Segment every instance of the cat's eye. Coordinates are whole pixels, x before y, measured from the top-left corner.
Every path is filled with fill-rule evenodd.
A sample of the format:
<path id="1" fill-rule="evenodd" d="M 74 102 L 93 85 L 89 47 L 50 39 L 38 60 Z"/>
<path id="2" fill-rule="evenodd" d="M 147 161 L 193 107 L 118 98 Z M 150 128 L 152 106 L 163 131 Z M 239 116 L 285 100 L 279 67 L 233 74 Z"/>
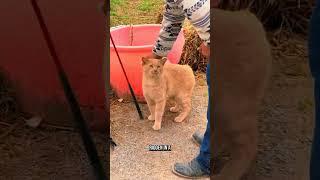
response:
<path id="1" fill-rule="evenodd" d="M 160 68 L 160 66 L 157 66 L 157 68 Z"/>
<path id="2" fill-rule="evenodd" d="M 151 68 L 153 68 L 153 65 L 150 65 Z"/>

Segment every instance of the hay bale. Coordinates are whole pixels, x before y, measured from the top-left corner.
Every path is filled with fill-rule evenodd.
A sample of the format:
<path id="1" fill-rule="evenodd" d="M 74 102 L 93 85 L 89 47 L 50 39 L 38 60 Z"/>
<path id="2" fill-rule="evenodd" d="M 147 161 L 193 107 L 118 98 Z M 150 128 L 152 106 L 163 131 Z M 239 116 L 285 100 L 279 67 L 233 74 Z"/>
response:
<path id="1" fill-rule="evenodd" d="M 163 15 L 165 8 L 166 5 L 164 5 L 160 7 L 158 11 L 158 15 L 155 22 L 157 24 L 161 24 L 163 19 Z"/>
<path id="2" fill-rule="evenodd" d="M 184 22 L 183 30 L 185 38 L 185 44 L 184 46 L 182 56 L 181 54 L 180 64 L 187 64 L 191 66 L 194 71 L 198 71 L 205 72 L 208 60 L 197 50 L 203 41 L 201 40 L 196 31 L 189 21 Z"/>
<path id="3" fill-rule="evenodd" d="M 271 0 L 266 1 L 264 0 L 224 0 L 220 2 L 219 9 L 230 10 L 230 11 L 245 10 L 243 9 L 249 10 L 259 18 L 264 25 L 267 31 L 277 31 L 276 35 L 284 32 L 284 34 L 288 32 L 293 33 L 300 33 L 305 35 L 307 33 L 309 18 L 312 12 L 312 8 L 315 2 L 314 0 L 285 0 L 281 1 Z M 182 64 L 188 64 L 195 70 L 205 71 L 207 60 L 201 55 L 197 49 L 201 43 L 201 41 L 196 32 L 189 22 L 186 22 L 184 26 L 184 32 L 186 40 L 182 56 L 180 62 Z M 163 13 L 164 7 L 159 11 L 156 23 L 162 23 Z"/>
<path id="4" fill-rule="evenodd" d="M 280 30 L 280 31 L 284 30 L 293 32 L 306 34 L 307 33 L 309 18 L 311 14 L 312 10 L 312 6 L 314 5 L 314 0 L 285 0 L 281 1 L 271 0 L 222 0 L 218 8 L 222 9 L 234 11 L 244 9 L 248 9 L 258 17 L 264 25 L 267 30 L 271 31 L 276 30 Z"/>
<path id="5" fill-rule="evenodd" d="M 234 11 L 246 9 L 249 10 L 259 18 L 265 27 L 269 31 L 274 31 L 278 30 L 280 31 L 284 30 L 286 31 L 299 33 L 306 34 L 308 29 L 309 18 L 312 12 L 312 8 L 315 4 L 315 0 L 284 0 L 280 1 L 274 0 L 220 0 L 219 9 Z M 158 17 L 156 21 L 157 23 L 161 23 L 162 19 L 162 13 L 163 9 L 160 9 Z"/>
<path id="6" fill-rule="evenodd" d="M 201 45 L 202 41 L 198 35 L 196 31 L 189 21 L 185 20 L 183 27 L 183 31 L 185 38 L 185 44 L 183 50 L 183 52 L 180 59 L 180 63 L 178 64 L 187 64 L 191 66 L 194 71 L 199 71 L 206 72 L 207 60 L 197 49 Z M 163 11 L 165 7 L 164 5 L 159 11 L 156 23 L 160 24 L 162 22 L 163 16 Z"/>

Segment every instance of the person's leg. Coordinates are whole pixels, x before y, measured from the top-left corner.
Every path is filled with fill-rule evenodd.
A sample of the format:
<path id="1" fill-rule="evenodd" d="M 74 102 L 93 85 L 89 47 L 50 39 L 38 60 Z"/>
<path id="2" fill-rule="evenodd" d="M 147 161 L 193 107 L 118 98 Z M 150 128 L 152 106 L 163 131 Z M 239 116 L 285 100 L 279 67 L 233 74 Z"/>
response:
<path id="1" fill-rule="evenodd" d="M 203 140 L 202 141 L 200 148 L 200 152 L 198 156 L 197 155 L 197 160 L 205 171 L 208 173 L 210 173 L 210 160 L 211 156 L 210 145 L 210 131 L 211 133 L 210 126 L 210 98 L 209 99 L 208 103 L 207 116 L 207 125 Z M 207 77 L 208 91 L 209 94 L 210 92 L 210 66 L 208 63 L 206 77 Z M 207 96 L 210 97 L 210 96 L 210 94 Z"/>
<path id="2" fill-rule="evenodd" d="M 314 78 L 314 86 L 315 106 L 315 121 L 314 136 L 312 146 L 310 165 L 310 180 L 320 180 L 320 173 L 319 169 L 320 165 L 320 103 L 320 48 L 320 0 L 317 1 L 317 6 L 314 10 L 310 23 L 309 48 L 309 57 L 310 63 L 309 61 L 311 72 Z"/>
<path id="3" fill-rule="evenodd" d="M 316 7 L 313 12 L 310 22 L 309 35 L 309 44 L 308 42 L 309 48 L 309 59 L 310 63 L 309 63 L 312 75 L 316 79 L 320 78 L 320 0 L 318 0 L 317 3 Z"/>
<path id="4" fill-rule="evenodd" d="M 320 79 L 316 79 L 315 82 L 315 89 L 314 87 L 315 93 L 315 122 L 314 135 L 313 140 L 311 153 L 310 168 L 310 180 L 319 180 L 320 178 L 320 174 L 319 170 L 320 164 Z"/>
<path id="5" fill-rule="evenodd" d="M 210 174 L 210 160 L 211 156 L 210 149 L 210 99 L 208 103 L 207 116 L 207 127 L 201 144 L 200 151 L 197 157 L 192 160 L 188 163 L 176 163 L 174 166 L 173 172 L 178 175 L 180 176 L 187 177 L 200 177 L 205 175 L 206 176 Z M 207 70 L 207 81 L 209 92 L 210 94 L 210 78 L 209 80 L 210 74 L 210 67 L 208 63 Z"/>

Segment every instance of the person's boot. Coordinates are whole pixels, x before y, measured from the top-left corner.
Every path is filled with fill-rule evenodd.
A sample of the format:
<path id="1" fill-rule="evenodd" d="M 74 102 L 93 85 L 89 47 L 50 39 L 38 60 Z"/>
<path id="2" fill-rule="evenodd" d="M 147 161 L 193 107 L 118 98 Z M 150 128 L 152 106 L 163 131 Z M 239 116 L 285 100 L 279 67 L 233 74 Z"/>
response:
<path id="1" fill-rule="evenodd" d="M 195 132 L 192 136 L 193 141 L 198 145 L 200 146 L 202 143 L 203 139 L 203 135 L 201 134 L 197 131 L 198 132 Z"/>
<path id="2" fill-rule="evenodd" d="M 178 176 L 191 179 L 195 179 L 200 178 L 209 177 L 209 173 L 206 172 L 202 170 L 200 165 L 196 159 L 196 158 L 192 160 L 190 161 L 192 162 L 184 163 L 175 163 L 173 167 L 173 168 L 172 172 Z"/>

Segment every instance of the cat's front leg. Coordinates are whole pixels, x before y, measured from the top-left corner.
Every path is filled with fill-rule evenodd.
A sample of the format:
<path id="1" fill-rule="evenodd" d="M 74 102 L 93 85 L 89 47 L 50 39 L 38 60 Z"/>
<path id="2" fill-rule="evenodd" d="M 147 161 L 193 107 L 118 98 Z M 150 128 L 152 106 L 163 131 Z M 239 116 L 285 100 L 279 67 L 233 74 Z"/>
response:
<path id="1" fill-rule="evenodd" d="M 147 104 L 150 112 L 151 113 L 148 117 L 148 120 L 154 121 L 155 119 L 155 102 L 149 98 L 146 97 Z"/>
<path id="2" fill-rule="evenodd" d="M 166 102 L 165 98 L 164 100 L 158 101 L 155 106 L 155 122 L 153 128 L 155 130 L 160 130 L 161 128 L 162 117 L 163 117 L 165 107 L 166 103 Z"/>

